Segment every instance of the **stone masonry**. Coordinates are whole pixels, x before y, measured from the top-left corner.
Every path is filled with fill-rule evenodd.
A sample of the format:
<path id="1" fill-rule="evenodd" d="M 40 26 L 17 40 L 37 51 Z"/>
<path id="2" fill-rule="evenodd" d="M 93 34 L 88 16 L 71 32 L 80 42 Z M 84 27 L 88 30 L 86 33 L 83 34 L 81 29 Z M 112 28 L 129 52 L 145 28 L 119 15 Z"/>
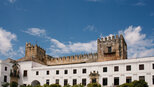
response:
<path id="1" fill-rule="evenodd" d="M 22 58 L 17 60 L 18 61 L 34 61 L 42 64 L 49 65 L 54 65 L 71 64 L 80 63 L 95 62 L 99 62 L 113 60 L 127 59 L 127 45 L 122 35 L 120 35 L 120 38 L 117 34 L 116 37 L 112 36 L 113 37 L 110 37 L 106 38 L 108 37 L 102 38 L 97 40 L 97 53 L 84 54 L 72 56 L 62 57 L 57 58 L 47 55 L 45 50 L 42 48 L 36 45 L 35 46 L 30 43 L 26 43 L 25 52 L 25 57 Z"/>

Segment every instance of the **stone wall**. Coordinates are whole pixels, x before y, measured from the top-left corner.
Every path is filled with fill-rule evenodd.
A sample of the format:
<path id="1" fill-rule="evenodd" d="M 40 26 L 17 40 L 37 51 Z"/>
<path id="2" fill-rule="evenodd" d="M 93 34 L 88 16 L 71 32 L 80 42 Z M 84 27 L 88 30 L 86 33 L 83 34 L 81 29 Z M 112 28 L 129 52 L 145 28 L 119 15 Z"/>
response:
<path id="1" fill-rule="evenodd" d="M 47 55 L 45 50 L 42 48 L 36 45 L 31 45 L 31 43 L 26 43 L 25 52 L 25 57 L 20 60 L 26 61 L 29 60 L 37 62 L 43 64 L 50 65 L 67 64 L 79 63 L 94 62 L 99 62 L 113 60 L 127 59 L 127 46 L 125 41 L 122 35 L 120 35 L 120 38 L 117 34 L 115 38 L 115 36 L 102 38 L 97 40 L 97 53 L 84 54 L 72 56 L 62 57 L 57 58 Z M 110 53 L 109 51 L 110 49 Z"/>

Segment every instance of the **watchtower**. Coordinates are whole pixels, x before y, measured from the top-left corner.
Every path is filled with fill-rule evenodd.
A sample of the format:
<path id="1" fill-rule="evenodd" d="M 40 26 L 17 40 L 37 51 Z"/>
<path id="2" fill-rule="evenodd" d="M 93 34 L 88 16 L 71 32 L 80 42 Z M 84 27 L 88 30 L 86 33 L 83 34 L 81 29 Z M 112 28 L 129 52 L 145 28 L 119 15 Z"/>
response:
<path id="1" fill-rule="evenodd" d="M 127 45 L 123 37 L 123 35 L 120 35 L 120 38 L 117 34 L 115 39 L 115 36 L 110 37 L 110 35 L 107 39 L 107 37 L 103 38 L 97 40 L 97 45 L 98 59 L 97 61 L 99 62 L 104 61 L 114 60 L 127 59 Z"/>
<path id="2" fill-rule="evenodd" d="M 42 48 L 38 46 L 37 47 L 37 43 L 35 46 L 31 45 L 31 43 L 26 43 L 25 52 L 25 56 L 26 60 L 31 60 L 35 59 L 36 61 L 36 59 L 42 61 L 44 61 L 46 53 L 46 51 Z"/>

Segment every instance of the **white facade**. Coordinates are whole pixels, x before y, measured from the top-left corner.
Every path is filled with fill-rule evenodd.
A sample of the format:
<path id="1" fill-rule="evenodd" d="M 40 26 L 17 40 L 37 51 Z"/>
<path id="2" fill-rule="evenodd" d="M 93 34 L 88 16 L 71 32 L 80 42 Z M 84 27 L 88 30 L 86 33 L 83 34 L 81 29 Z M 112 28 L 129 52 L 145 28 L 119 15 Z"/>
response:
<path id="1" fill-rule="evenodd" d="M 35 80 L 39 81 L 41 85 L 46 84 L 46 80 L 50 81 L 49 82 L 49 84 L 55 83 L 57 78 L 58 80 L 59 78 L 59 84 L 63 86 L 64 84 L 64 79 L 66 79 L 68 80 L 68 84 L 72 85 L 73 83 L 73 79 L 75 79 L 77 80 L 77 84 L 82 83 L 82 79 L 86 79 L 86 84 L 90 83 L 90 79 L 89 74 L 94 71 L 99 73 L 99 82 L 102 86 L 103 84 L 103 78 L 107 78 L 107 87 L 109 86 L 113 86 L 114 84 L 114 78 L 117 77 L 119 78 L 119 85 L 125 83 L 126 83 L 126 79 L 127 77 L 131 78 L 131 81 L 138 80 L 139 80 L 139 76 L 142 79 L 146 79 L 144 80 L 148 83 L 149 87 L 154 87 L 154 57 L 148 57 L 144 58 L 140 58 L 121 60 L 117 60 L 101 62 L 86 63 L 78 64 L 59 65 L 51 66 L 42 65 L 32 61 L 29 61 L 19 62 L 20 67 L 20 75 L 19 84 L 30 84 Z M 125 67 L 130 66 L 131 66 L 131 70 L 129 71 L 125 70 L 128 69 Z M 103 72 L 103 67 L 107 67 L 107 72 Z M 117 66 L 119 67 L 118 71 L 114 71 L 115 66 Z M 73 74 L 73 70 L 75 69 L 77 70 L 77 74 Z M 66 70 L 68 70 L 67 74 L 64 74 L 65 69 Z M 86 73 L 83 73 L 83 69 L 86 69 Z M 56 74 L 56 70 L 59 70 L 59 74 Z M 139 70 L 139 65 L 140 67 L 143 70 Z M 47 72 L 49 72 L 49 75 L 47 75 Z M 24 75 L 25 71 L 27 74 Z M 1 74 L 3 70 L 2 69 Z M 37 73 L 38 75 L 35 74 Z M 130 67 L 129 68 L 130 70 Z"/>
<path id="2" fill-rule="evenodd" d="M 8 63 L 4 61 L 0 60 L 0 87 L 1 87 L 2 84 L 7 82 L 10 83 L 10 68 L 11 70 L 12 64 L 10 63 Z"/>

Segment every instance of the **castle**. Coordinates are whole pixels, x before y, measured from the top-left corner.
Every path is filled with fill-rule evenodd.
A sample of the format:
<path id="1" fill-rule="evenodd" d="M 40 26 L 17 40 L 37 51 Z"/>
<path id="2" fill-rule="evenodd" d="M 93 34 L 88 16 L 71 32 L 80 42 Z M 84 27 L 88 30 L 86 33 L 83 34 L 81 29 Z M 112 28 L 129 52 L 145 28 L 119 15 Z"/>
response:
<path id="1" fill-rule="evenodd" d="M 107 39 L 107 37 L 99 39 L 97 39 L 97 53 L 93 53 L 80 55 L 70 56 L 65 57 L 55 58 L 46 54 L 46 51 L 42 48 L 36 45 L 32 45 L 31 43 L 26 43 L 25 50 L 25 57 L 18 60 L 16 61 L 27 61 L 29 60 L 37 62 L 42 64 L 49 65 L 54 65 L 71 64 L 82 63 L 95 62 L 99 62 L 113 60 L 127 59 L 127 45 L 122 35 L 118 36 L 117 34 L 115 38 L 115 36 L 109 37 Z"/>
<path id="2" fill-rule="evenodd" d="M 25 50 L 25 55 L 24 57 L 17 60 L 8 59 L 6 60 L 0 60 L 0 87 L 2 84 L 14 82 L 18 83 L 18 87 L 21 85 L 29 85 L 29 84 L 33 86 L 39 85 L 50 84 L 59 84 L 62 86 L 64 86 L 68 84 L 72 85 L 81 84 L 85 86 L 90 83 L 97 83 L 101 84 L 101 87 L 115 87 L 121 84 L 125 83 L 129 83 L 135 80 L 144 80 L 148 83 L 149 87 L 154 87 L 154 57 L 137 58 L 133 58 L 127 59 L 127 45 L 125 41 L 123 36 L 121 34 L 120 36 L 116 35 L 116 36 L 101 38 L 102 39 L 97 39 L 97 52 L 88 54 L 79 55 L 63 57 L 56 58 L 51 56 L 47 55 L 45 50 L 37 45 L 33 45 L 30 43 L 26 43 Z"/>

